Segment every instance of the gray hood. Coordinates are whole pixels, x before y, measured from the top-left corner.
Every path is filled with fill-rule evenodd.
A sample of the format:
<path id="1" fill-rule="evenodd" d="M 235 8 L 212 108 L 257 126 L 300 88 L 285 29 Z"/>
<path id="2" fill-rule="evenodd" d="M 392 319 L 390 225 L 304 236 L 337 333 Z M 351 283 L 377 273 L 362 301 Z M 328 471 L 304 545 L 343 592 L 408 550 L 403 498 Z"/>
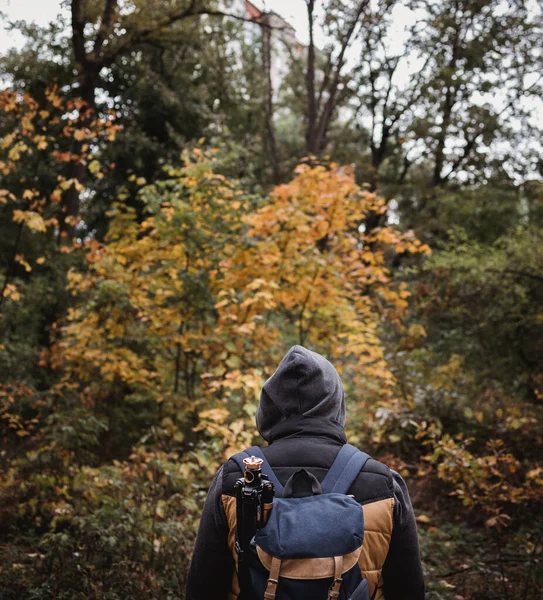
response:
<path id="1" fill-rule="evenodd" d="M 266 381 L 262 389 L 256 416 L 256 425 L 263 438 L 268 441 L 273 427 L 289 418 L 297 416 L 319 417 L 334 421 L 345 426 L 345 407 L 344 394 L 340 377 L 333 365 L 322 356 L 301 346 L 297 345 L 291 348 L 282 360 L 274 374 Z"/>

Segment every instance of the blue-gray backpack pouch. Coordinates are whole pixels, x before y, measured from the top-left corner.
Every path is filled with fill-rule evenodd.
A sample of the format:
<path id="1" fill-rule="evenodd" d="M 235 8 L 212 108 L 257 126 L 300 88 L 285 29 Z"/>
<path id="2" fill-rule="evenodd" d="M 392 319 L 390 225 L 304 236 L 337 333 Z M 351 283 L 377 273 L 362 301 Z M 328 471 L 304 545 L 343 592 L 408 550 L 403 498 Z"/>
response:
<path id="1" fill-rule="evenodd" d="M 363 577 L 358 564 L 364 538 L 364 519 L 362 506 L 346 493 L 369 457 L 350 445 L 344 445 L 321 485 L 313 475 L 302 469 L 293 474 L 283 489 L 261 451 L 256 447 L 248 450 L 247 454 L 257 455 L 265 461 L 261 469 L 275 485 L 276 496 L 270 516 L 265 526 L 258 530 L 252 541 L 252 550 L 247 560 L 253 597 L 257 599 L 274 600 L 370 600 L 367 581 Z"/>

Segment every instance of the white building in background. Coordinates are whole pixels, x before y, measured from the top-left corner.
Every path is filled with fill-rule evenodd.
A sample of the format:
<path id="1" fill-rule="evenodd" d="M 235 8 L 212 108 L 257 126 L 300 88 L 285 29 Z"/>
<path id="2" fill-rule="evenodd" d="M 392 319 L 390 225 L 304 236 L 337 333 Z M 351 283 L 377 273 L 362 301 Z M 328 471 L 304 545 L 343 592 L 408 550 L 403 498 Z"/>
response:
<path id="1" fill-rule="evenodd" d="M 257 7 L 257 0 L 254 3 L 248 0 L 234 0 L 229 10 L 246 18 L 255 21 L 255 24 L 247 23 L 245 28 L 246 38 L 250 43 L 269 44 L 269 48 L 271 83 L 275 95 L 289 70 L 289 65 L 293 58 L 299 58 L 303 53 L 304 47 L 296 38 L 296 29 L 282 17 L 273 11 L 269 11 Z"/>

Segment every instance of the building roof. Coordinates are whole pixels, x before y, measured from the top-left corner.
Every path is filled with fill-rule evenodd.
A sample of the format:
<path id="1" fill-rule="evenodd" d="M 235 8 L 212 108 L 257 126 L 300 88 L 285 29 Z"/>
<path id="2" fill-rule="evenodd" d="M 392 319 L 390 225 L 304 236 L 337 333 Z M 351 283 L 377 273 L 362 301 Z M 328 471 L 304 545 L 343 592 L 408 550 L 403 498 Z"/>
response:
<path id="1" fill-rule="evenodd" d="M 249 0 L 245 0 L 245 12 L 248 17 L 256 22 L 259 22 L 263 16 L 268 16 L 272 15 L 281 21 L 283 26 L 290 29 L 295 33 L 295 28 L 289 23 L 280 15 L 273 11 L 263 11 L 256 6 Z"/>

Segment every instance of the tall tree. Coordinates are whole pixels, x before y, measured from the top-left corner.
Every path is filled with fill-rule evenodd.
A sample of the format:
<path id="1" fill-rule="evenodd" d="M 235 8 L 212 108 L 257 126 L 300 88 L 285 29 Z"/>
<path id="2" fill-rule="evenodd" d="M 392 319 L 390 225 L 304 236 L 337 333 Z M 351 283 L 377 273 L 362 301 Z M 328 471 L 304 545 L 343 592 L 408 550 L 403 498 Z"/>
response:
<path id="1" fill-rule="evenodd" d="M 353 91 L 349 85 L 352 78 L 352 72 L 346 68 L 348 52 L 362 29 L 364 18 L 369 13 L 371 2 L 367 0 L 345 3 L 332 0 L 326 8 L 326 15 L 324 19 L 324 30 L 329 41 L 323 51 L 317 48 L 315 38 L 315 30 L 317 19 L 315 12 L 316 0 L 307 0 L 307 9 L 309 40 L 306 54 L 305 78 L 306 82 L 306 151 L 310 154 L 319 155 L 325 148 L 332 117 Z M 323 70 L 319 70 L 319 63 L 323 63 Z"/>
<path id="2" fill-rule="evenodd" d="M 194 0 L 176 0 L 165 5 L 153 4 L 140 0 L 134 0 L 127 6 L 122 4 L 117 0 L 102 0 L 98 3 L 85 0 L 71 0 L 71 39 L 77 76 L 77 93 L 86 103 L 89 111 L 95 107 L 96 91 L 100 83 L 101 74 L 111 68 L 114 63 L 122 57 L 129 55 L 135 48 L 145 42 L 155 42 L 178 23 L 205 15 L 212 17 L 232 17 L 236 19 L 252 21 L 242 15 L 230 14 L 217 8 L 218 4 L 212 1 Z M 67 217 L 77 217 L 80 209 L 80 195 L 75 184 L 64 193 L 64 210 Z M 69 238 L 73 237 L 74 231 L 65 219 L 60 225 L 64 235 Z M 83 174 L 80 167 L 75 167 L 72 176 L 74 180 L 80 181 Z M 80 151 L 75 142 L 74 152 Z"/>

